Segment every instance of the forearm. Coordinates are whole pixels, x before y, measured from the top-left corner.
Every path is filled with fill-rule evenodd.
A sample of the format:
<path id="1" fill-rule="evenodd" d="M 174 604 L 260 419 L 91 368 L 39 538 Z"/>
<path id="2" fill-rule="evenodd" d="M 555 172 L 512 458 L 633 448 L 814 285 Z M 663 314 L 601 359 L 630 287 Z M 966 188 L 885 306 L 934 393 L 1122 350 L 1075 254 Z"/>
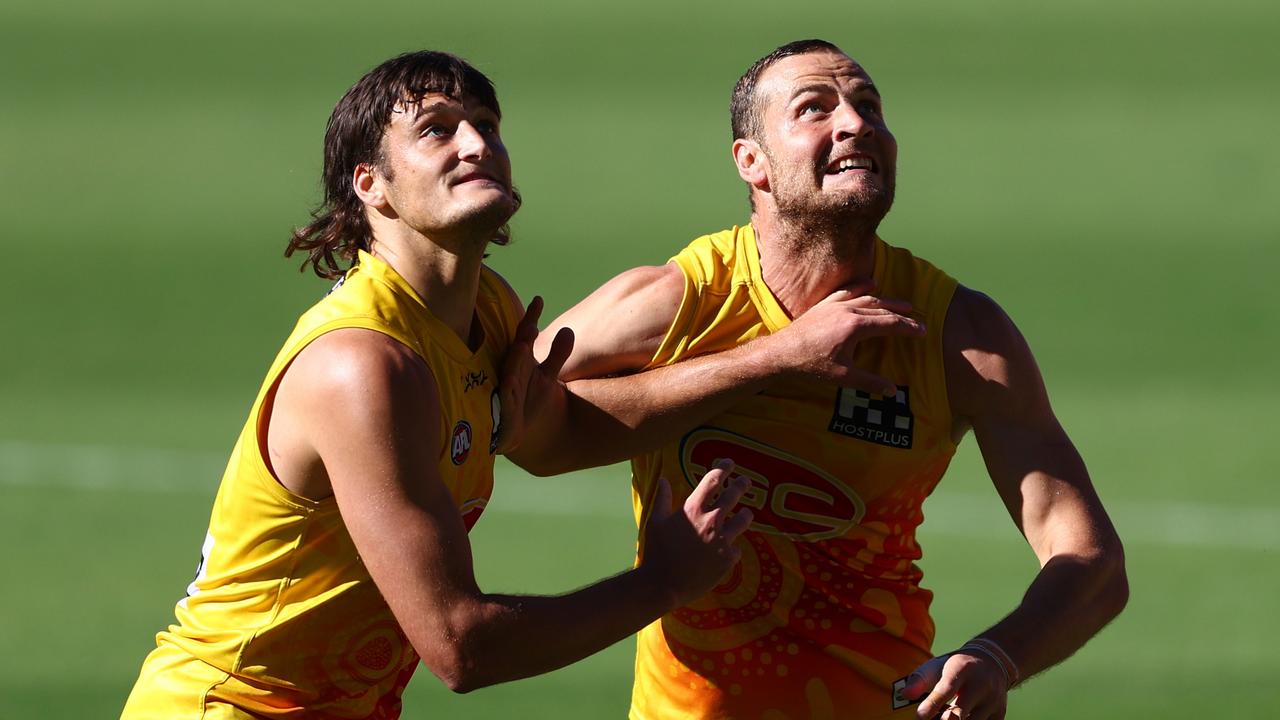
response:
<path id="1" fill-rule="evenodd" d="M 633 634 L 677 605 L 674 596 L 641 567 L 562 596 L 530 596 L 486 595 L 455 610 L 459 616 L 453 624 L 458 630 L 450 663 L 445 667 L 431 669 L 456 692 L 466 692 L 482 687 L 549 672 L 589 656 Z"/>
<path id="2" fill-rule="evenodd" d="M 1066 659 L 1095 635 L 1123 609 L 1128 597 L 1128 589 L 1122 553 L 1118 548 L 1112 552 L 1103 552 L 1087 555 L 1058 555 L 1048 561 L 1034 579 L 1017 608 L 1005 618 L 981 635 L 997 642 L 1017 664 L 1019 678 L 1024 680 Z"/>
<path id="3" fill-rule="evenodd" d="M 526 423 L 537 435 L 527 434 L 531 442 L 511 454 L 512 459 L 532 473 L 546 475 L 617 462 L 658 448 L 745 398 L 755 394 L 783 375 L 783 370 L 769 359 L 767 339 L 762 338 L 724 353 L 708 355 L 627 376 L 573 380 L 563 387 L 561 395 L 544 404 L 544 413 Z"/>

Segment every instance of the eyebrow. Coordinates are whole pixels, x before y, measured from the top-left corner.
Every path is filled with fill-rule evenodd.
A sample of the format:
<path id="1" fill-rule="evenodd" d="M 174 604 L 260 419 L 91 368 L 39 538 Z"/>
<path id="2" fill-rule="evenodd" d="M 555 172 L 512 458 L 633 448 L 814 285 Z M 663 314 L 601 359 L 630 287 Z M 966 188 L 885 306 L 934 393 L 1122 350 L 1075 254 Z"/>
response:
<path id="1" fill-rule="evenodd" d="M 829 93 L 834 91 L 833 87 L 827 83 L 812 83 L 800 87 L 793 91 L 788 101 L 789 102 L 802 95 L 809 92 L 822 93 Z M 868 91 L 873 94 L 878 98 L 882 97 L 877 87 L 872 82 L 863 82 L 857 84 L 854 90 L 855 93 L 866 92 Z"/>
<path id="2" fill-rule="evenodd" d="M 412 122 L 417 122 L 422 116 L 437 112 L 448 112 L 454 110 L 454 106 L 447 102 L 438 101 L 424 106 L 419 104 L 414 107 Z"/>
<path id="3" fill-rule="evenodd" d="M 457 112 L 461 114 L 465 114 L 465 109 L 459 107 L 450 101 L 436 101 L 427 105 L 415 105 L 412 111 L 412 117 L 408 120 L 411 127 L 418 125 L 423 117 L 435 112 L 450 113 Z M 485 104 L 479 104 L 480 112 L 487 112 L 492 115 L 495 121 L 501 121 L 501 115 L 497 111 Z M 399 110 L 407 114 L 409 110 Z"/>

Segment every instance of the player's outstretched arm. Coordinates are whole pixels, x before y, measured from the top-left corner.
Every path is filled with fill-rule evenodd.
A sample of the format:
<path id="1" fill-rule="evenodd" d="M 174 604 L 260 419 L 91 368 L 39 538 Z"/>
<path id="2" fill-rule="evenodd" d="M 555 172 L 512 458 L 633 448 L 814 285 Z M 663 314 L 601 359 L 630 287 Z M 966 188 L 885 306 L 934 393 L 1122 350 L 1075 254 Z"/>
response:
<path id="1" fill-rule="evenodd" d="M 1038 557 L 1041 568 L 1020 603 L 1010 614 L 954 653 L 931 660 L 915 672 L 904 695 L 924 698 L 917 715 L 934 718 L 954 698 L 964 720 L 1002 719 L 1009 687 L 1069 657 L 1121 611 L 1129 596 L 1121 542 L 1094 489 L 1081 457 L 1054 415 L 1037 364 L 1024 338 L 1001 308 L 988 297 L 960 287 L 948 313 L 944 333 L 949 397 L 956 417 L 972 427 L 992 480 L 1013 519 Z"/>
<path id="2" fill-rule="evenodd" d="M 743 477 L 730 478 L 730 464 L 721 464 L 708 473 L 684 507 L 674 511 L 664 509 L 645 537 L 649 550 L 641 566 L 577 591 L 551 598 L 486 594 L 476 584 L 468 538 L 457 508 L 437 470 L 442 441 L 438 391 L 431 373 L 417 356 L 388 337 L 365 330 L 339 330 L 322 337 L 301 353 L 287 374 L 272 423 L 294 424 L 314 451 L 315 468 L 332 489 L 345 524 L 371 576 L 425 664 L 453 690 L 463 692 L 486 685 L 546 672 L 583 658 L 635 632 L 664 613 L 705 593 L 728 572 L 739 556 L 732 543 L 751 521 L 750 511 L 733 511 L 747 484 Z"/>
<path id="3" fill-rule="evenodd" d="M 883 394 L 892 394 L 893 383 L 851 365 L 856 343 L 880 335 L 923 335 L 924 326 L 906 316 L 910 304 L 869 296 L 869 288 L 849 288 L 833 293 L 781 331 L 726 351 L 644 371 L 675 322 L 688 291 L 686 278 L 675 264 L 636 268 L 616 277 L 552 323 L 529 347 L 518 338 L 510 353 L 527 359 L 518 364 L 529 378 L 524 435 L 509 456 L 532 473 L 545 475 L 616 462 L 656 448 L 780 378 L 808 375 Z M 522 385 L 520 373 L 505 373 L 504 383 Z M 545 358 L 540 367 L 533 358 Z"/>

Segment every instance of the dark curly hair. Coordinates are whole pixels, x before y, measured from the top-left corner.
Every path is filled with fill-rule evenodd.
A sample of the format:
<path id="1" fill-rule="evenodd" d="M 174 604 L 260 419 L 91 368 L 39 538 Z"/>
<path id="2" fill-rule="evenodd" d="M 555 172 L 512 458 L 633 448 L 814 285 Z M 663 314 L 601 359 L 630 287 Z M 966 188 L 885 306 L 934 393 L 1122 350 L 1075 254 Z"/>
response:
<path id="1" fill-rule="evenodd" d="M 502 117 L 493 84 L 488 77 L 460 58 L 448 53 L 433 51 L 418 51 L 397 56 L 374 68 L 352 87 L 337 104 L 328 122 L 324 142 L 323 201 L 312 213 L 311 223 L 294 230 L 285 252 L 287 258 L 298 252 L 307 253 L 302 269 L 310 265 L 318 276 L 330 279 L 340 278 L 356 260 L 358 250 L 369 250 L 372 234 L 363 205 L 352 187 L 352 177 L 357 165 L 368 162 L 385 171 L 381 142 L 396 105 L 417 104 L 427 94 L 439 93 L 455 99 L 471 97 Z M 493 244 L 504 245 L 510 242 L 510 226 L 503 224 L 492 240 Z M 520 196 L 513 190 L 516 207 L 520 202 Z"/>

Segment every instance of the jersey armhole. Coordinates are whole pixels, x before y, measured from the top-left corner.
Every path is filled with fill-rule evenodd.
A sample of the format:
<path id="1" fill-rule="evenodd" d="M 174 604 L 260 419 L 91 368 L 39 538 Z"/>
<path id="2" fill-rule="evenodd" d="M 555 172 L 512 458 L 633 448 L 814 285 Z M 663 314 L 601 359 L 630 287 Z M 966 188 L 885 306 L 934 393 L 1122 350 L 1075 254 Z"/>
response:
<path id="1" fill-rule="evenodd" d="M 649 369 L 669 364 L 679 356 L 689 341 L 687 330 L 697 316 L 698 306 L 702 295 L 700 291 L 705 284 L 697 276 L 697 267 L 681 261 L 681 254 L 668 261 L 679 270 L 684 280 L 684 287 L 681 300 L 673 319 L 658 347 L 643 369 Z"/>
<path id="2" fill-rule="evenodd" d="M 948 379 L 946 348 L 946 321 L 959 286 L 958 282 L 947 274 L 939 272 L 939 278 L 932 289 L 930 294 L 938 294 L 936 299 L 931 298 L 931 305 L 938 308 L 936 312 L 936 322 L 938 329 L 936 333 L 936 346 L 929 350 L 936 359 L 935 365 L 938 369 L 940 386 L 942 390 L 939 401 L 942 405 L 948 424 L 946 437 L 953 450 L 957 448 L 959 444 L 953 436 L 952 431 L 955 426 L 955 419 L 950 398 L 950 390 Z"/>
<path id="3" fill-rule="evenodd" d="M 293 492 L 283 485 L 271 464 L 267 435 L 274 408 L 274 402 L 279 386 L 285 375 L 299 355 L 316 340 L 331 332 L 344 329 L 362 329 L 377 332 L 404 346 L 422 360 L 433 381 L 439 384 L 434 371 L 418 349 L 406 339 L 397 335 L 372 317 L 349 317 L 323 324 L 302 338 L 279 362 L 284 363 L 275 371 L 269 385 L 263 389 L 261 402 L 257 403 L 250 421 L 253 431 L 254 466 L 266 489 L 282 501 L 306 510 L 314 510 L 331 505 L 337 507 L 332 494 L 322 498 L 309 498 Z"/>

